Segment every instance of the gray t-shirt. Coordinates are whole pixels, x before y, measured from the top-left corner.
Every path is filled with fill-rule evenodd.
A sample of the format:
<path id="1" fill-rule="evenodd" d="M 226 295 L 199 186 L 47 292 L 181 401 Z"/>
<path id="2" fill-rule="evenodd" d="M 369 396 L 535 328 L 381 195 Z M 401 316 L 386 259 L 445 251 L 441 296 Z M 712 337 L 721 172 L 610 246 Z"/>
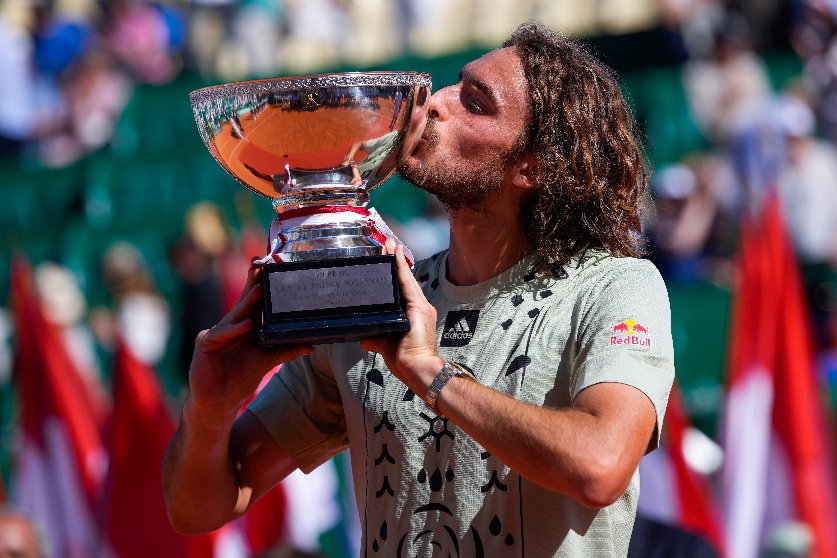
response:
<path id="1" fill-rule="evenodd" d="M 639 477 L 636 471 L 626 492 L 612 505 L 600 510 L 586 508 L 568 497 L 535 485 L 504 465 L 448 419 L 434 415 L 416 395 L 389 372 L 381 356 L 361 351 L 356 342 L 319 346 L 314 355 L 286 364 L 249 407 L 305 473 L 349 446 L 362 529 L 362 556 L 426 558 L 433 556 L 487 557 L 626 557 L 638 499 Z M 656 446 L 674 374 L 669 305 L 665 285 L 655 267 L 649 261 L 593 253 L 565 267 L 555 279 L 533 272 L 531 255 L 487 282 L 472 286 L 455 286 L 445 279 L 446 252 L 419 263 L 414 270 L 426 296 L 438 311 L 437 331 L 440 357 L 468 366 L 482 383 L 525 402 L 559 408 L 571 406 L 574 397 L 585 388 L 604 381 L 632 385 L 646 394 L 656 407 L 657 425 L 651 448 Z"/>

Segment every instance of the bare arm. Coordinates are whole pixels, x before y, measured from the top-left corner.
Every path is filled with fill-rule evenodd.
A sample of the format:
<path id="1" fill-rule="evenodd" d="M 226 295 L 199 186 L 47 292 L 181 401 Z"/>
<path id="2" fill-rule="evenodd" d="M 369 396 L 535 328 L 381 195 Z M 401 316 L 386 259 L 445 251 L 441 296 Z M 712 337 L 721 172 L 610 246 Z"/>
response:
<path id="1" fill-rule="evenodd" d="M 244 513 L 258 498 L 294 469 L 293 463 L 269 435 L 256 417 L 247 411 L 236 420 L 238 410 L 255 390 L 263 377 L 275 365 L 314 351 L 309 345 L 286 346 L 280 349 L 266 349 L 258 346 L 254 334 L 254 324 L 259 323 L 261 292 L 258 270 L 252 270 L 237 306 L 214 327 L 199 334 L 189 374 L 190 394 L 184 405 L 180 425 L 167 448 L 162 467 L 163 486 L 168 514 L 176 531 L 191 534 L 212 531 Z"/>
<path id="2" fill-rule="evenodd" d="M 578 394 L 571 408 L 555 409 L 523 403 L 489 388 L 459 377 L 453 377 L 442 391 L 437 403 L 438 409 L 504 463 L 531 481 L 550 489 L 567 495 L 589 507 L 604 507 L 614 502 L 624 492 L 646 449 L 656 422 L 655 407 L 646 395 L 632 386 L 612 383 L 595 384 Z M 411 324 L 411 331 L 399 338 L 390 337 L 363 340 L 363 348 L 381 353 L 391 371 L 417 394 L 424 396 L 432 380 L 442 367 L 443 361 L 436 353 L 436 311 L 427 301 L 398 249 L 399 275 Z"/>
<path id="3" fill-rule="evenodd" d="M 569 409 L 555 409 L 523 403 L 489 388 L 461 378 L 454 378 L 444 389 L 439 399 L 439 409 L 501 461 L 531 481 L 554 491 L 566 494 L 585 506 L 599 508 L 612 504 L 624 493 L 646 449 L 656 421 L 655 409 L 647 396 L 632 386 L 612 383 L 597 384 L 582 391 Z"/>

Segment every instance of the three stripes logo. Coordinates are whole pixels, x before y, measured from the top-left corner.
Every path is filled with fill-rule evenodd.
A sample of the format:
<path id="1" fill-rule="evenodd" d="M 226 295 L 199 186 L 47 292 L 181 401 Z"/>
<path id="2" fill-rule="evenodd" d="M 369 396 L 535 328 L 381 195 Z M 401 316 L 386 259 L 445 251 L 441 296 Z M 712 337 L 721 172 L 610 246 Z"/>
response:
<path id="1" fill-rule="evenodd" d="M 479 310 L 463 310 L 461 311 L 451 311 L 447 314 L 440 344 L 443 347 L 461 347 L 467 345 L 473 337 L 477 324 L 479 316 Z"/>

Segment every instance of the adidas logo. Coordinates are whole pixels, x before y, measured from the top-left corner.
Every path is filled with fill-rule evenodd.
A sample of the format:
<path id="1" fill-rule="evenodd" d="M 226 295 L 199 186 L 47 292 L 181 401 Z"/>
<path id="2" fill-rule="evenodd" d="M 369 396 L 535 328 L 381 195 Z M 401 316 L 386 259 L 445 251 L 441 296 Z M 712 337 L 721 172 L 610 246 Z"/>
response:
<path id="1" fill-rule="evenodd" d="M 443 331 L 442 338 L 439 346 L 452 347 L 461 347 L 467 345 L 473 337 L 477 324 L 479 316 L 479 311 L 473 310 L 468 310 L 464 311 L 452 311 L 448 313 Z"/>
<path id="2" fill-rule="evenodd" d="M 450 339 L 470 339 L 473 337 L 473 333 L 470 329 L 470 327 L 466 320 L 463 318 L 455 324 L 455 326 L 445 333 L 444 332 L 443 338 Z"/>

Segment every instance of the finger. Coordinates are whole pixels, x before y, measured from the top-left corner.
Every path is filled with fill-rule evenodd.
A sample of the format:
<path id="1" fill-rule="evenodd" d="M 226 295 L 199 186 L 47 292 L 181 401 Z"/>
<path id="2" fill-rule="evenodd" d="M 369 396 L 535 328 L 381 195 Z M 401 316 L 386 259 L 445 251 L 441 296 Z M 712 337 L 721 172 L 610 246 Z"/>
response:
<path id="1" fill-rule="evenodd" d="M 222 319 L 219 323 L 228 324 L 240 322 L 247 319 L 256 320 L 259 318 L 259 314 L 262 294 L 262 288 L 261 284 L 256 284 L 252 286 L 248 292 L 242 294 L 242 296 L 233 308 Z"/>
<path id="2" fill-rule="evenodd" d="M 202 331 L 198 336 L 198 341 L 205 345 L 209 350 L 213 350 L 228 344 L 232 341 L 236 340 L 249 332 L 253 327 L 253 321 L 248 319 L 240 322 L 224 324 L 220 323 L 208 330 Z"/>
<path id="3" fill-rule="evenodd" d="M 386 336 L 378 335 L 364 338 L 360 341 L 359 346 L 361 349 L 369 352 L 380 353 L 384 350 L 384 344 L 388 338 Z"/>
<path id="4" fill-rule="evenodd" d="M 394 254 L 396 247 L 396 243 L 392 238 L 387 238 L 384 244 L 383 254 Z"/>
<path id="5" fill-rule="evenodd" d="M 240 294 L 236 304 L 240 303 L 256 284 L 260 284 L 261 280 L 261 266 L 251 266 L 248 269 L 247 279 L 245 285 Z M 251 259 L 251 264 L 260 258 L 255 257 Z"/>
<path id="6" fill-rule="evenodd" d="M 404 255 L 403 249 L 403 245 L 397 245 L 395 251 L 398 277 L 402 292 L 407 302 L 415 302 L 425 297 L 420 285 L 415 278 Z"/>

